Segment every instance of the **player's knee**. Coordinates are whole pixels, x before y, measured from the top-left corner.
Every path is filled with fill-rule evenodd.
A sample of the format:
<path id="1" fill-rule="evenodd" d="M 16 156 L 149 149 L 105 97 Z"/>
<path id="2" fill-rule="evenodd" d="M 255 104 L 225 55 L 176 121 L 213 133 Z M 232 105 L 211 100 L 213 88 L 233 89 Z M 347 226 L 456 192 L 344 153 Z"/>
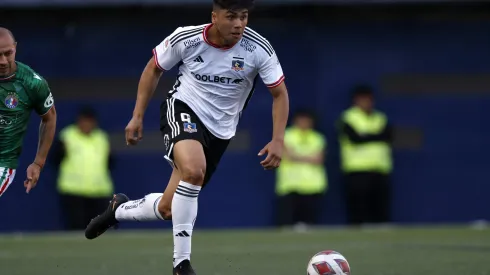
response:
<path id="1" fill-rule="evenodd" d="M 199 186 L 203 186 L 202 185 L 204 181 L 205 173 L 205 166 L 197 165 L 184 165 L 180 170 L 182 178 L 182 180 L 191 184 Z"/>
<path id="2" fill-rule="evenodd" d="M 161 216 L 166 220 L 170 220 L 172 219 L 171 206 L 171 202 L 172 201 L 168 202 L 163 199 L 159 202 L 158 206 L 158 210 Z"/>

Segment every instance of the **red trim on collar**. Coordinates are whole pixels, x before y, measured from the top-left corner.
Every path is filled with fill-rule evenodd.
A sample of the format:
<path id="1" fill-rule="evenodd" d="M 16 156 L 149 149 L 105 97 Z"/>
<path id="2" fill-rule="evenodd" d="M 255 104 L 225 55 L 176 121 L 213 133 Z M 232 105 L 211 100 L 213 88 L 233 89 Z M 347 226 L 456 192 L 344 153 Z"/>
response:
<path id="1" fill-rule="evenodd" d="M 236 44 L 233 45 L 228 47 L 220 47 L 220 46 L 213 43 L 207 39 L 209 29 L 214 25 L 212 23 L 210 24 L 204 28 L 203 33 L 203 38 L 206 43 L 215 48 L 217 48 L 223 50 L 227 50 L 233 48 Z"/>

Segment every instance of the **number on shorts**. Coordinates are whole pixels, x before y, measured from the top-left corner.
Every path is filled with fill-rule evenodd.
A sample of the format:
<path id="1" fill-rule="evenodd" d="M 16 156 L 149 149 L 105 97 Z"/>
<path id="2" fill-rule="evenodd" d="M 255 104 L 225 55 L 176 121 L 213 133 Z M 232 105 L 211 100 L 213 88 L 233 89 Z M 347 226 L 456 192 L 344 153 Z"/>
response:
<path id="1" fill-rule="evenodd" d="M 191 123 L 191 118 L 189 114 L 185 113 L 181 113 L 181 121 L 184 122 Z"/>

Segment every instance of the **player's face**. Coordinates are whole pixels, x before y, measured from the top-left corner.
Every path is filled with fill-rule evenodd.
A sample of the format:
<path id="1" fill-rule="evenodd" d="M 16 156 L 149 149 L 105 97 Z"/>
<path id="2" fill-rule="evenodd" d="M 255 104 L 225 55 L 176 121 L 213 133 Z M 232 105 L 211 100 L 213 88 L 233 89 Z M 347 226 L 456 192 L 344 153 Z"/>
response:
<path id="1" fill-rule="evenodd" d="M 4 36 L 0 37 L 0 77 L 3 76 L 7 76 L 13 73 L 12 71 L 15 66 L 15 62 L 16 44 L 11 37 L 7 36 Z"/>
<path id="2" fill-rule="evenodd" d="M 242 37 L 244 30 L 248 23 L 248 9 L 236 10 L 229 10 L 221 9 L 214 13 L 213 14 L 213 22 L 217 27 L 222 38 L 227 45 L 232 45 L 238 42 Z"/>

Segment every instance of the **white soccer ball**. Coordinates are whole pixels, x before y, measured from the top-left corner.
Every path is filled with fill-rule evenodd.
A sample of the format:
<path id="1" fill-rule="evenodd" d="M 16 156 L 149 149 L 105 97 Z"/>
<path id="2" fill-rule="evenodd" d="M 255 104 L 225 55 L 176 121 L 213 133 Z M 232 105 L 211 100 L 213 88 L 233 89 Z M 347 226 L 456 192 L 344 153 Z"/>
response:
<path id="1" fill-rule="evenodd" d="M 350 275 L 350 266 L 348 262 L 344 256 L 337 252 L 332 250 L 328 250 L 317 253 L 313 256 L 309 262 L 307 268 L 307 275 Z"/>

